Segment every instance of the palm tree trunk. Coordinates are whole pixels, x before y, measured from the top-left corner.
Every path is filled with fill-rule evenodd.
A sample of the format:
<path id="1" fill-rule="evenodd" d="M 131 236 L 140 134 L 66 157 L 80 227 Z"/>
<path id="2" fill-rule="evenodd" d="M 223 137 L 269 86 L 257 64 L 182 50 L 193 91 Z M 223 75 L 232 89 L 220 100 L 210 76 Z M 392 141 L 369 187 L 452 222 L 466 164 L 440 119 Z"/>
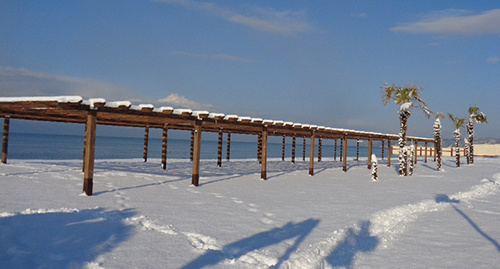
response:
<path id="1" fill-rule="evenodd" d="M 472 114 L 469 119 L 468 126 L 467 125 L 468 137 L 469 146 L 468 159 L 468 164 L 473 164 L 474 162 L 474 153 L 473 146 L 474 132 L 473 127 L 474 129 L 474 120 Z"/>
<path id="2" fill-rule="evenodd" d="M 441 124 L 439 118 L 435 120 L 434 127 L 434 136 L 435 142 L 434 140 L 436 158 L 437 164 L 437 169 L 438 171 L 442 171 L 442 158 L 441 160 L 442 154 L 442 150 L 441 146 L 442 142 L 441 135 Z"/>
<path id="3" fill-rule="evenodd" d="M 408 173 L 407 168 L 407 161 L 404 154 L 405 150 L 406 143 L 407 123 L 408 118 L 412 114 L 408 111 L 403 110 L 399 112 L 400 124 L 400 129 L 398 141 L 399 149 L 399 169 L 398 171 L 400 176 L 407 176 Z"/>
<path id="4" fill-rule="evenodd" d="M 456 167 L 460 167 L 460 146 L 459 148 L 460 140 L 460 131 L 461 130 L 457 129 L 454 131 L 455 137 L 455 147 L 456 163 Z"/>

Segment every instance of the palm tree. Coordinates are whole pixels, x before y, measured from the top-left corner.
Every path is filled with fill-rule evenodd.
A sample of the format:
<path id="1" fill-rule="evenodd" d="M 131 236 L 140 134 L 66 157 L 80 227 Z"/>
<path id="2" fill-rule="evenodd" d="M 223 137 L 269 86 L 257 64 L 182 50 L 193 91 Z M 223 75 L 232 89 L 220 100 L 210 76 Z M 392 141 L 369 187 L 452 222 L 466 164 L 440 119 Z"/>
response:
<path id="1" fill-rule="evenodd" d="M 404 176 L 408 176 L 407 165 L 404 156 L 404 151 L 406 144 L 407 122 L 411 114 L 410 110 L 415 106 L 423 110 L 427 117 L 429 118 L 431 113 L 428 109 L 426 104 L 420 97 L 421 93 L 423 89 L 416 85 L 409 85 L 402 86 L 390 85 L 386 83 L 382 88 L 382 97 L 385 107 L 392 99 L 396 105 L 400 105 L 398 112 L 400 123 L 400 130 L 398 142 L 399 148 L 399 175 Z"/>
<path id="2" fill-rule="evenodd" d="M 453 115 L 454 114 L 448 113 L 449 117 L 453 122 L 456 128 L 454 132 L 455 136 L 455 147 L 456 163 L 456 167 L 460 167 L 460 149 L 459 145 L 460 141 L 460 128 L 464 127 L 465 125 L 465 118 L 458 118 Z"/>
<path id="3" fill-rule="evenodd" d="M 438 171 L 442 171 L 442 146 L 441 129 L 441 125 L 440 118 L 445 118 L 444 114 L 440 112 L 435 114 L 436 118 L 434 125 L 434 140 L 435 150 L 437 165 L 437 169 Z"/>
<path id="4" fill-rule="evenodd" d="M 485 114 L 479 111 L 479 108 L 476 106 L 472 106 L 468 108 L 469 116 L 469 121 L 467 127 L 468 136 L 469 150 L 467 158 L 467 163 L 469 164 L 473 164 L 474 162 L 474 152 L 473 148 L 474 130 L 473 131 L 474 126 L 474 122 L 481 123 L 487 123 L 487 118 Z"/>

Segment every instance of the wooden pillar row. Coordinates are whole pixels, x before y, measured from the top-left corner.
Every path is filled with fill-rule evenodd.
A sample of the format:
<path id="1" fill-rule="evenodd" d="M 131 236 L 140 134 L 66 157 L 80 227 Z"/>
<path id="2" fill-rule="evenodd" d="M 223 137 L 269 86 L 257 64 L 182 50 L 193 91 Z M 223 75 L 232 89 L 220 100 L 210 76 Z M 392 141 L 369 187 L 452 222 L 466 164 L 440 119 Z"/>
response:
<path id="1" fill-rule="evenodd" d="M 143 161 L 146 162 L 147 162 L 148 153 L 148 149 L 149 133 L 149 126 L 147 126 L 146 128 L 145 126 L 144 139 L 143 156 Z"/>
<path id="2" fill-rule="evenodd" d="M 164 124 L 162 132 L 162 163 L 161 165 L 164 170 L 168 169 L 167 168 L 167 155 L 168 137 L 168 124 Z"/>
<path id="3" fill-rule="evenodd" d="M 309 171 L 309 175 L 312 176 L 314 175 L 314 155 L 315 141 L 316 133 L 317 132 L 313 131 L 310 140 L 310 160 Z"/>
<path id="4" fill-rule="evenodd" d="M 347 172 L 347 141 L 348 143 L 347 135 L 344 135 L 343 142 L 343 146 L 341 148 L 341 158 L 343 162 L 343 171 L 346 172 Z"/>
<path id="5" fill-rule="evenodd" d="M 266 180 L 267 178 L 267 160 L 268 140 L 268 129 L 267 125 L 263 127 L 263 130 L 261 134 L 262 149 L 261 162 L 261 178 L 262 180 Z"/>
<path id="6" fill-rule="evenodd" d="M 97 112 L 94 110 L 89 110 L 87 116 L 86 121 L 85 142 L 86 140 L 85 147 L 85 151 L 84 149 L 85 154 L 83 162 L 84 162 L 84 174 L 83 191 L 86 195 L 91 196 L 93 192 L 93 177 L 94 165 L 95 151 L 96 129 L 96 118 Z"/>
<path id="7" fill-rule="evenodd" d="M 226 157 L 227 161 L 230 161 L 230 154 L 231 138 L 231 134 L 229 131 L 227 134 L 227 148 Z"/>
<path id="8" fill-rule="evenodd" d="M 4 117 L 3 135 L 2 144 L 2 148 L 1 163 L 5 164 L 7 163 L 8 151 L 8 141 L 9 131 L 10 121 L 10 117 Z"/>
<path id="9" fill-rule="evenodd" d="M 220 167 L 222 166 L 222 151 L 223 135 L 222 128 L 220 128 L 218 134 L 218 143 L 217 160 L 217 166 Z"/>
<path id="10" fill-rule="evenodd" d="M 199 186 L 199 172 L 200 164 L 201 142 L 201 137 L 202 131 L 201 133 L 202 122 L 201 120 L 197 120 L 195 124 L 195 128 L 193 131 L 194 138 L 193 141 L 193 157 L 192 178 L 192 185 L 197 186 Z"/>

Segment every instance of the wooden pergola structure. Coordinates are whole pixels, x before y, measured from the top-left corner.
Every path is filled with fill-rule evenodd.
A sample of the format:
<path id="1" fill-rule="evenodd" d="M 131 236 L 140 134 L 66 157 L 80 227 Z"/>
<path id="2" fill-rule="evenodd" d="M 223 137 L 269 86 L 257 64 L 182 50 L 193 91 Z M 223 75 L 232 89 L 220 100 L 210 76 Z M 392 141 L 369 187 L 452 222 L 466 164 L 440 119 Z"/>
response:
<path id="1" fill-rule="evenodd" d="M 83 170 L 84 174 L 83 191 L 88 195 L 92 195 L 93 189 L 93 179 L 96 125 L 124 126 L 145 128 L 144 158 L 146 162 L 149 131 L 149 127 L 162 129 L 162 167 L 166 170 L 168 129 L 190 130 L 192 135 L 192 185 L 198 186 L 199 182 L 201 138 L 202 132 L 218 132 L 218 166 L 221 166 L 222 152 L 222 136 L 225 132 L 228 136 L 227 156 L 229 160 L 230 138 L 231 133 L 255 135 L 259 135 L 259 159 L 261 163 L 261 179 L 267 179 L 267 142 L 269 136 L 278 136 L 283 137 L 283 160 L 285 137 L 292 137 L 292 162 L 295 162 L 295 146 L 297 137 L 302 137 L 304 145 L 306 138 L 310 139 L 310 157 L 309 174 L 314 176 L 315 139 L 319 142 L 318 160 L 321 161 L 321 149 L 322 139 L 334 139 L 336 145 L 339 138 L 341 142 L 340 155 L 343 162 L 343 171 L 347 171 L 347 140 L 368 140 L 368 169 L 371 166 L 372 141 L 388 141 L 387 146 L 388 165 L 390 166 L 391 148 L 391 141 L 399 139 L 397 135 L 366 132 L 313 125 L 245 117 L 185 109 L 174 109 L 170 107 L 162 107 L 156 108 L 152 105 L 143 105 L 133 106 L 129 101 L 117 102 L 108 102 L 100 98 L 85 100 L 79 96 L 58 96 L 54 97 L 18 97 L 0 98 L 0 117 L 4 118 L 2 153 L 2 163 L 7 163 L 8 136 L 10 119 L 15 119 L 85 124 L 85 135 L 83 161 Z M 427 149 L 427 142 L 434 143 L 431 138 L 407 137 L 411 141 L 424 143 Z M 427 161 L 427 150 L 425 150 L 425 161 Z M 305 160 L 305 146 L 303 155 Z"/>

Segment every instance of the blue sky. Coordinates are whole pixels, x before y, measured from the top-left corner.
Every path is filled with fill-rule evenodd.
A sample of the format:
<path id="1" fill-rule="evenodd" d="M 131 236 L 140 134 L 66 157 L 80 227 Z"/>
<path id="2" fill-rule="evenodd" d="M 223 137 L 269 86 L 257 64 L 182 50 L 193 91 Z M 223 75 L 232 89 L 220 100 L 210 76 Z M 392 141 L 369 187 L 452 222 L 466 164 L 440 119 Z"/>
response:
<path id="1" fill-rule="evenodd" d="M 431 110 L 467 117 L 468 106 L 477 105 L 488 117 L 489 123 L 476 127 L 476 137 L 500 137 L 500 4 L 496 1 L 199 1 L 193 0 L 47 1 L 6 0 L 0 3 L 0 96 L 79 95 L 85 98 L 102 97 L 109 101 L 130 100 L 135 104 L 146 103 L 237 115 L 386 133 L 398 133 L 397 105 L 383 106 L 379 88 L 386 83 L 404 85 L 412 82 L 424 88 L 422 96 Z M 409 135 L 432 137 L 433 119 L 428 120 L 421 111 L 414 110 L 409 122 Z M 442 119 L 445 137 L 453 137 L 451 121 Z"/>

